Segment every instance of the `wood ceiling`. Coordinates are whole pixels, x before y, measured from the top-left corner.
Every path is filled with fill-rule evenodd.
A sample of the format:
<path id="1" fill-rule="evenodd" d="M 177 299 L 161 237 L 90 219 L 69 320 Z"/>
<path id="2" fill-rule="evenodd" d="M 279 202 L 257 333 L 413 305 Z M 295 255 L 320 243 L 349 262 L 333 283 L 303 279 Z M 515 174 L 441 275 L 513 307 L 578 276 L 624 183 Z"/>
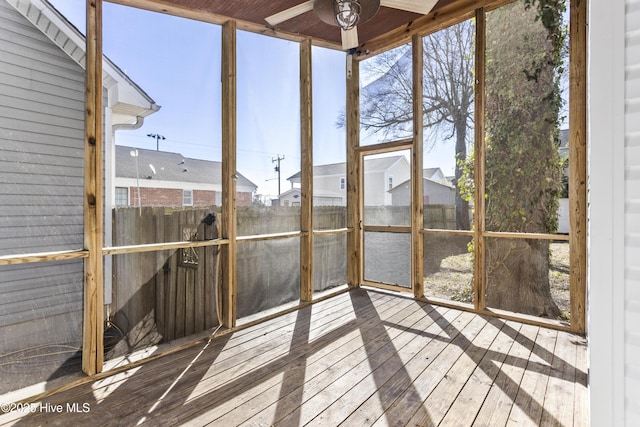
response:
<path id="1" fill-rule="evenodd" d="M 221 23 L 229 18 L 238 21 L 238 28 L 264 33 L 274 31 L 292 37 L 312 37 L 314 44 L 341 49 L 341 37 L 339 28 L 324 23 L 312 11 L 308 12 L 272 27 L 267 24 L 265 18 L 304 2 L 304 0 L 146 0 L 109 0 L 115 3 L 143 8 L 160 12 L 169 13 L 216 23 Z M 433 20 L 441 13 L 455 7 L 478 2 L 467 0 L 439 0 L 429 15 L 425 16 L 413 13 L 385 7 L 381 7 L 377 14 L 368 22 L 358 25 L 358 35 L 361 48 L 375 40 L 384 39 L 387 34 L 409 31 L 416 21 Z"/>

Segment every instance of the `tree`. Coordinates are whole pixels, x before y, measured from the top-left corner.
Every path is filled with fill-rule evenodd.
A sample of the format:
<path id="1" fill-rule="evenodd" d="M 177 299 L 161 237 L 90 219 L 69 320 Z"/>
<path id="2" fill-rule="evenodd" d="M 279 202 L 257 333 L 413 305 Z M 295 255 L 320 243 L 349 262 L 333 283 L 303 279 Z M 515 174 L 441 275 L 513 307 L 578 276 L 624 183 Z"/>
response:
<path id="1" fill-rule="evenodd" d="M 465 21 L 424 38 L 423 100 L 425 135 L 425 151 L 432 149 L 436 141 L 454 139 L 456 159 L 454 184 L 456 185 L 462 176 L 462 165 L 467 158 L 467 146 L 470 140 L 473 112 L 474 91 L 473 86 L 473 41 L 474 30 L 472 21 Z M 363 87 L 361 107 L 361 123 L 364 130 L 380 134 L 384 138 L 390 136 L 407 137 L 412 135 L 412 97 L 411 46 L 404 46 L 379 55 L 367 62 L 363 74 L 376 75 L 381 77 Z M 463 198 L 460 191 L 456 191 L 456 220 L 458 229 L 470 230 L 469 208 L 468 201 Z"/>
<path id="2" fill-rule="evenodd" d="M 563 106 L 559 81 L 564 77 L 563 60 L 567 54 L 565 42 L 566 30 L 562 25 L 565 0 L 519 0 L 488 13 L 486 29 L 486 108 L 485 112 L 486 174 L 486 199 L 485 224 L 487 230 L 526 233 L 554 233 L 557 229 L 558 198 L 562 187 L 562 162 L 558 153 L 560 117 Z M 466 201 L 473 192 L 473 156 L 467 154 L 473 111 L 473 22 L 467 21 L 424 38 L 424 110 L 427 141 L 455 138 L 457 163 L 455 172 L 458 191 L 456 206 L 458 228 L 469 229 Z M 549 240 L 488 238 L 486 244 L 487 287 L 486 306 L 556 319 L 561 313 L 551 297 L 549 279 Z M 382 77 L 362 89 L 361 119 L 364 129 L 387 135 L 409 136 L 411 131 L 411 60 L 408 46 L 373 59 L 370 68 Z"/>
<path id="3" fill-rule="evenodd" d="M 485 142 L 486 146 L 486 226 L 487 231 L 531 233 L 554 233 L 557 229 L 558 198 L 562 188 L 562 161 L 558 153 L 559 139 L 559 117 L 562 104 L 559 86 L 561 72 L 564 35 L 562 26 L 563 0 L 521 0 L 490 12 L 487 19 Z M 486 303 L 491 307 L 556 319 L 560 313 L 550 294 L 549 279 L 549 240 L 488 238 L 486 248 L 487 288 Z"/>

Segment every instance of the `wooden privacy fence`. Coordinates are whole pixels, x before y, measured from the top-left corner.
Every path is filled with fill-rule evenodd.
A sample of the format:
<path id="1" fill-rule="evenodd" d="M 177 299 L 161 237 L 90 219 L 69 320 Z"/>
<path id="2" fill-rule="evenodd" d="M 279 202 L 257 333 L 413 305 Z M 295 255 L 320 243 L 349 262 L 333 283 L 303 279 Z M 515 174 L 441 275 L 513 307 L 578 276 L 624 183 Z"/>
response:
<path id="1" fill-rule="evenodd" d="M 114 356 L 138 347 L 179 338 L 214 327 L 218 324 L 216 299 L 221 281 L 219 247 L 212 246 L 115 255 L 113 261 L 112 312 L 110 319 L 120 333 L 115 344 Z M 299 268 L 292 268 L 299 263 L 299 239 L 271 242 L 244 242 L 238 246 L 238 289 L 237 312 L 243 317 L 299 297 Z M 220 218 L 216 205 L 202 208 L 127 207 L 113 209 L 113 246 L 119 246 L 213 239 L 217 237 Z M 291 207 L 266 208 L 244 207 L 238 209 L 238 235 L 256 235 L 299 230 L 300 224 L 299 208 Z M 345 273 L 346 261 L 344 243 L 339 236 L 317 240 L 315 262 L 319 263 L 314 276 L 314 289 L 318 290 L 335 285 Z M 451 205 L 427 205 L 424 210 L 425 228 L 455 228 L 455 207 Z M 410 213 L 407 206 L 366 207 L 366 216 L 379 223 L 403 223 Z M 345 227 L 346 207 L 318 207 L 314 212 L 314 220 L 320 229 Z M 426 251 L 426 258 L 437 258 L 429 263 L 431 268 L 440 264 L 434 251 Z"/>
<path id="2" fill-rule="evenodd" d="M 158 334 L 166 340 L 172 340 L 210 328 L 218 324 L 216 298 L 220 281 L 218 247 L 214 246 L 116 255 L 113 264 L 113 318 L 116 326 L 125 333 L 124 344 L 126 350 L 160 340 Z M 115 208 L 113 215 L 114 246 L 182 241 L 206 240 L 218 237 L 219 216 L 215 212 L 215 207 L 195 209 L 167 210 L 161 207 L 146 207 L 139 210 L 135 208 Z"/>

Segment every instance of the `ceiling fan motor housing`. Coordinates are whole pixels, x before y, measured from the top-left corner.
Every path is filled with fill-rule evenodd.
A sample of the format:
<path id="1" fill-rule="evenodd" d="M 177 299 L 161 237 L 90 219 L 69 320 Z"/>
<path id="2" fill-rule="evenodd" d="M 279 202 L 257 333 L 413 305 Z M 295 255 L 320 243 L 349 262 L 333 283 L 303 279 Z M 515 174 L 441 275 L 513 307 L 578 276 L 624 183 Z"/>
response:
<path id="1" fill-rule="evenodd" d="M 333 26 L 340 26 L 336 20 L 335 5 L 337 0 L 314 0 L 313 9 L 319 18 L 324 22 Z M 380 0 L 359 0 L 360 8 L 359 18 L 355 24 L 361 24 L 369 20 L 376 14 L 380 7 Z"/>

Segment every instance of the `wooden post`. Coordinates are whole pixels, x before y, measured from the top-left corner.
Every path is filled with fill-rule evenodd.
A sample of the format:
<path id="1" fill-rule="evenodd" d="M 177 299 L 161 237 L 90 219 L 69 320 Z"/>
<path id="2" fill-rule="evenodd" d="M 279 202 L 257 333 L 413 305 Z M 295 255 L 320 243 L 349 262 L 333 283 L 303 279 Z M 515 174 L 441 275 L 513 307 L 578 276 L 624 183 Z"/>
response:
<path id="1" fill-rule="evenodd" d="M 570 5 L 570 90 L 569 99 L 570 107 L 569 130 L 569 189 L 570 223 L 570 289 L 571 327 L 573 331 L 583 334 L 586 332 L 586 289 L 587 255 L 586 251 L 587 243 L 587 153 L 586 140 L 587 118 L 587 48 L 587 0 L 571 0 Z"/>
<path id="2" fill-rule="evenodd" d="M 421 231 L 424 227 L 423 184 L 423 129 L 424 125 L 423 110 L 423 42 L 421 35 L 414 35 L 412 39 L 413 93 L 413 138 L 412 161 L 412 244 L 412 255 L 413 287 L 415 298 L 424 298 L 424 271 L 423 256 L 424 248 L 423 244 L 424 238 Z"/>
<path id="3" fill-rule="evenodd" d="M 222 28 L 222 185 L 222 214 L 221 229 L 222 237 L 229 240 L 228 244 L 222 247 L 222 291 L 220 296 L 222 304 L 222 325 L 228 328 L 235 327 L 236 321 L 236 238 L 237 234 L 236 223 L 236 107 L 236 25 L 235 21 L 227 21 Z"/>
<path id="4" fill-rule="evenodd" d="M 485 229 L 485 147 L 484 141 L 485 123 L 485 72 L 486 50 L 486 17 L 484 8 L 478 8 L 476 12 L 476 42 L 475 65 L 475 86 L 474 135 L 475 179 L 474 202 L 474 225 L 475 229 L 474 238 L 475 255 L 474 276 L 474 305 L 476 310 L 484 310 L 486 305 L 486 286 L 485 249 L 484 233 Z"/>
<path id="5" fill-rule="evenodd" d="M 300 109 L 301 133 L 301 229 L 303 233 L 301 238 L 300 259 L 301 276 L 300 283 L 300 301 L 312 301 L 313 289 L 313 172 L 313 132 L 312 109 L 312 48 L 311 39 L 307 39 L 300 44 Z"/>
<path id="6" fill-rule="evenodd" d="M 86 15 L 87 35 L 86 39 L 85 110 L 84 177 L 84 249 L 90 252 L 84 263 L 84 300 L 82 370 L 90 376 L 102 371 L 103 366 L 103 303 L 104 299 L 102 254 L 103 238 L 103 213 L 102 196 L 103 170 L 102 166 L 103 138 L 102 99 L 102 0 L 86 0 Z"/>
<path id="7" fill-rule="evenodd" d="M 359 143 L 360 115 L 359 72 L 359 62 L 354 60 L 352 55 L 347 55 L 346 92 L 347 163 L 346 183 L 347 187 L 347 227 L 352 231 L 348 234 L 347 243 L 347 277 L 350 287 L 359 287 L 362 282 L 363 257 L 362 224 L 362 199 L 361 158 L 357 150 Z"/>

